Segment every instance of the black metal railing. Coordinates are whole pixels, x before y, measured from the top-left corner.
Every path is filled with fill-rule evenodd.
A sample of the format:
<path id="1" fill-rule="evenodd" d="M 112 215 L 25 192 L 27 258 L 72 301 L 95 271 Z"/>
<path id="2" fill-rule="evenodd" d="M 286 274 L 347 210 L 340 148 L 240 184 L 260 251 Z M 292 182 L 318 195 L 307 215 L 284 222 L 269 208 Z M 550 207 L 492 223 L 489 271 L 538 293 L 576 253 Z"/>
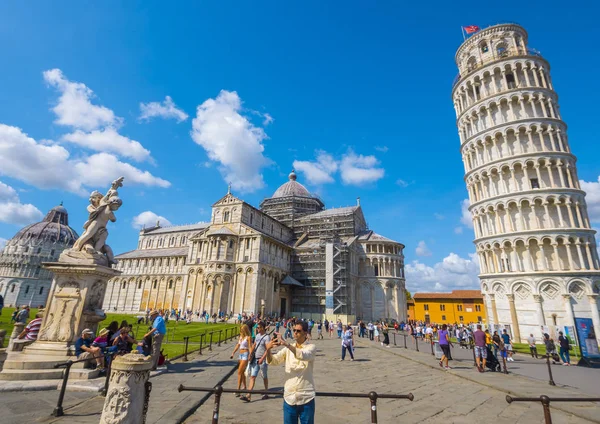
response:
<path id="1" fill-rule="evenodd" d="M 69 360 L 63 363 L 55 364 L 53 368 L 60 368 L 65 367 L 63 374 L 62 383 L 57 404 L 51 415 L 55 417 L 59 417 L 64 415 L 63 405 L 64 397 L 66 389 L 71 368 L 73 364 L 77 363 L 90 361 L 105 357 L 105 355 L 104 354 L 96 356 L 73 361 Z"/>
<path id="2" fill-rule="evenodd" d="M 567 398 L 565 397 L 555 397 L 551 398 L 545 395 L 541 395 L 540 397 L 513 397 L 507 394 L 506 399 L 507 403 L 511 404 L 513 402 L 541 402 L 543 408 L 544 416 L 544 420 L 546 424 L 552 424 L 552 420 L 550 408 L 550 402 L 600 402 L 600 397 L 596 398 L 572 397 Z"/>
<path id="3" fill-rule="evenodd" d="M 212 352 L 213 338 L 214 333 L 218 333 L 219 335 L 217 343 L 220 347 L 222 342 L 225 343 L 239 335 L 239 327 L 232 327 L 224 330 L 216 330 L 209 332 L 206 330 L 201 334 L 193 336 L 184 336 L 184 351 L 183 360 L 188 362 L 188 354 L 198 351 L 201 356 L 203 348 L 207 348 Z M 195 338 L 199 338 L 198 348 L 189 347 Z M 226 333 L 223 335 L 223 331 Z"/>
<path id="4" fill-rule="evenodd" d="M 208 387 L 189 387 L 181 385 L 177 388 L 179 392 L 186 391 L 191 391 L 208 392 L 215 395 L 215 403 L 212 416 L 212 424 L 218 424 L 221 396 L 224 393 L 237 393 L 267 395 L 283 395 L 283 391 L 256 390 L 236 389 L 225 389 L 220 385 L 212 388 Z M 412 393 L 404 394 L 380 394 L 374 391 L 367 393 L 354 393 L 332 392 L 316 392 L 316 397 L 334 397 L 357 398 L 368 398 L 370 401 L 371 423 L 377 423 L 377 399 L 406 399 L 413 401 L 414 397 Z"/>

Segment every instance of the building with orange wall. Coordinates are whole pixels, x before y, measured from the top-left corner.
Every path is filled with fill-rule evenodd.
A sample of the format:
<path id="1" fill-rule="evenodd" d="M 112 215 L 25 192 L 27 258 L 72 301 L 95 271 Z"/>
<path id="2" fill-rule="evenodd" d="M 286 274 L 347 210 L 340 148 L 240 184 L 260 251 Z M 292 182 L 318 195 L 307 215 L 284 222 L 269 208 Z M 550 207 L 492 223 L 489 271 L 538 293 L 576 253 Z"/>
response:
<path id="1" fill-rule="evenodd" d="M 413 296 L 413 305 L 408 301 L 408 315 L 410 320 L 423 321 L 429 323 L 448 324 L 461 323 L 465 324 L 474 323 L 487 323 L 482 293 L 478 290 L 454 290 L 450 293 L 415 293 Z"/>

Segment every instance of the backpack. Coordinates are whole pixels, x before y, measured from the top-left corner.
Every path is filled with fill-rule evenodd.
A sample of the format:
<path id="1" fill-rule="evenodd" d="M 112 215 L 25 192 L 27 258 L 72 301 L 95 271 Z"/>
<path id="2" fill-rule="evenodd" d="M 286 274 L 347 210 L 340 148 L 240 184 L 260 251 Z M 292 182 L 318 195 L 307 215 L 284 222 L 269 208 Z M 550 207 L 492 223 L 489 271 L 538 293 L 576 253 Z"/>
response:
<path id="1" fill-rule="evenodd" d="M 165 362 L 166 358 L 164 354 L 163 355 L 163 350 L 161 350 L 159 356 L 158 362 L 157 364 L 158 366 L 162 366 Z"/>

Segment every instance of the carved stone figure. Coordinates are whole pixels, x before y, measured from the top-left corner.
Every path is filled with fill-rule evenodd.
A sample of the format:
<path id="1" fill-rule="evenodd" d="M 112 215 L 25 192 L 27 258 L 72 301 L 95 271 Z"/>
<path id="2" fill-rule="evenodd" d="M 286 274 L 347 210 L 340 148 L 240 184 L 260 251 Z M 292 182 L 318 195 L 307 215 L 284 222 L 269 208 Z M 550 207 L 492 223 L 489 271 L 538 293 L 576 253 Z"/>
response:
<path id="1" fill-rule="evenodd" d="M 118 196 L 117 189 L 123 185 L 124 177 L 120 177 L 112 183 L 111 187 L 104 196 L 96 190 L 92 192 L 89 199 L 90 204 L 87 208 L 89 216 L 83 227 L 85 231 L 76 241 L 72 249 L 64 251 L 59 260 L 66 262 L 80 262 L 92 259 L 93 262 L 110 267 L 117 262 L 114 257 L 113 251 L 106 242 L 108 236 L 108 232 L 106 228 L 108 221 L 115 222 L 116 220 L 114 213 L 122 205 L 122 201 Z"/>

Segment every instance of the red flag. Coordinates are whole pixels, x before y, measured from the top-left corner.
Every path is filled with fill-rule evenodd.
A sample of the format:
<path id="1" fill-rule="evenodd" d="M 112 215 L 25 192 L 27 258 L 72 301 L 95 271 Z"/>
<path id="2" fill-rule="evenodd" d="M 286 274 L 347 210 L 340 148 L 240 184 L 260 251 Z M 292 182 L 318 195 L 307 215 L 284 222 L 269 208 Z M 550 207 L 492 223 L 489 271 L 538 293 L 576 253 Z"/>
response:
<path id="1" fill-rule="evenodd" d="M 463 27 L 465 31 L 467 34 L 471 34 L 476 32 L 480 30 L 481 29 L 477 26 L 475 25 L 471 25 L 469 26 Z"/>

